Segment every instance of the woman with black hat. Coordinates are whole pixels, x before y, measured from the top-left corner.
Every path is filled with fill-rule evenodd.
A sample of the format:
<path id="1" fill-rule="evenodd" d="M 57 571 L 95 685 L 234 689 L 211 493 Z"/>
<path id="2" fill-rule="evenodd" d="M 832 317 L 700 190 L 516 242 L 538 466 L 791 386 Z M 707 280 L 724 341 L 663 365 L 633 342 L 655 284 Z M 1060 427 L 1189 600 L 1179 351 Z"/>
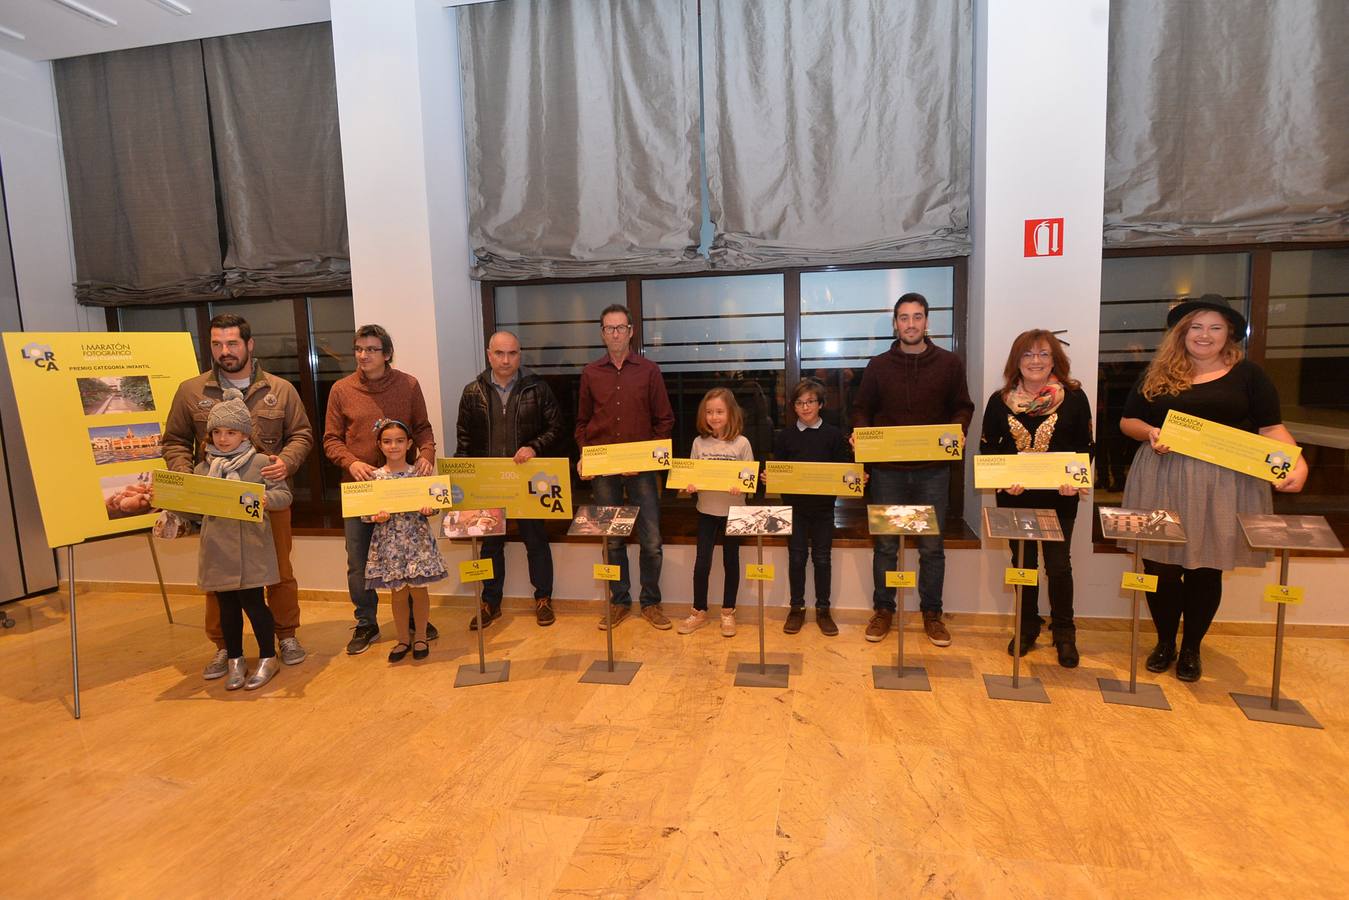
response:
<path id="1" fill-rule="evenodd" d="M 1125 435 L 1144 443 L 1137 451 L 1126 482 L 1122 505 L 1131 508 L 1178 510 L 1189 540 L 1183 544 L 1144 543 L 1142 553 L 1146 572 L 1159 577 L 1157 590 L 1147 595 L 1158 643 L 1145 662 L 1150 672 L 1163 672 L 1175 661 L 1177 678 L 1196 682 L 1201 675 L 1200 644 L 1220 605 L 1222 572 L 1238 566 L 1264 567 L 1267 555 L 1250 549 L 1241 535 L 1237 514 L 1272 512 L 1272 497 L 1265 481 L 1171 451 L 1158 439 L 1167 411 L 1175 410 L 1291 444 L 1296 443 L 1282 422 L 1277 388 L 1259 367 L 1245 360 L 1239 342 L 1246 334 L 1246 320 L 1219 295 L 1210 294 L 1180 303 L 1167 314 L 1168 330 L 1150 365 L 1127 398 L 1120 426 Z M 1300 492 L 1307 478 L 1307 465 L 1301 458 L 1287 479 L 1275 486 L 1282 492 Z M 1177 654 L 1176 637 L 1183 618 L 1184 636 Z"/>

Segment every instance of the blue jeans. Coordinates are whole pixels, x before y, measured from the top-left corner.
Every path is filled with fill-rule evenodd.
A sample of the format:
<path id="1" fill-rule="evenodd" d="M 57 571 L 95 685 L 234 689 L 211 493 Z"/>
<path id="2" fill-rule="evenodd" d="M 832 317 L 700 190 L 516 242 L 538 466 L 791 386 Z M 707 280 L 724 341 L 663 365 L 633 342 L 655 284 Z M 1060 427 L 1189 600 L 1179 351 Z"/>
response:
<path id="1" fill-rule="evenodd" d="M 518 519 L 515 524 L 526 548 L 530 581 L 534 588 L 534 599 L 551 598 L 553 590 L 553 563 L 550 545 L 544 522 L 540 520 Z M 495 611 L 500 609 L 505 575 L 505 549 L 506 539 L 502 536 L 490 536 L 483 539 L 481 547 L 481 556 L 492 560 L 494 576 L 482 583 L 482 601 Z"/>
<path id="2" fill-rule="evenodd" d="M 593 479 L 593 495 L 596 505 L 613 506 L 625 505 L 624 498 L 626 493 L 627 504 L 640 507 L 636 528 L 639 545 L 640 579 L 640 604 L 643 608 L 661 603 L 659 583 L 663 557 L 660 523 L 660 489 L 658 472 L 651 471 L 629 475 L 599 476 Z M 610 583 L 611 603 L 630 606 L 630 569 L 625 540 L 611 537 L 606 542 L 609 564 L 621 566 L 619 580 Z"/>
<path id="3" fill-rule="evenodd" d="M 934 507 L 939 528 L 944 529 L 949 501 L 950 468 L 946 464 L 927 468 L 903 470 L 875 468 L 871 470 L 868 491 L 870 504 L 929 505 Z M 943 537 L 937 536 L 915 538 L 919 551 L 918 590 L 922 612 L 941 613 L 945 565 Z M 873 564 L 873 605 L 876 610 L 896 611 L 895 589 L 885 587 L 885 573 L 897 569 L 899 537 L 887 535 L 874 537 Z"/>
<path id="4" fill-rule="evenodd" d="M 349 592 L 354 608 L 354 614 L 358 624 L 378 626 L 378 597 L 375 591 L 366 587 L 366 567 L 375 523 L 362 521 L 359 517 L 344 518 L 344 533 L 347 558 L 347 579 Z"/>

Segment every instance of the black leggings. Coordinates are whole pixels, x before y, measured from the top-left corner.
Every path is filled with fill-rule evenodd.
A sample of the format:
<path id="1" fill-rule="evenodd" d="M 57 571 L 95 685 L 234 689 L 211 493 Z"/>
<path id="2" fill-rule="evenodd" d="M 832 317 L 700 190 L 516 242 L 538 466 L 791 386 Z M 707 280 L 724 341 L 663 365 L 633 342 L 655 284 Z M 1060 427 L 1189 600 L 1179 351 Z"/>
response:
<path id="1" fill-rule="evenodd" d="M 1222 571 L 1214 568 L 1200 568 L 1188 569 L 1181 566 L 1144 560 L 1145 573 L 1158 576 L 1158 590 L 1147 594 L 1148 605 L 1157 633 L 1159 643 L 1174 644 L 1183 617 L 1185 629 L 1181 645 L 1183 649 L 1198 650 L 1203 639 L 1215 616 L 1221 602 L 1222 586 Z"/>
<path id="2" fill-rule="evenodd" d="M 697 547 L 693 576 L 694 610 L 707 610 L 708 585 L 714 548 L 720 540 L 723 552 L 724 582 L 722 608 L 734 609 L 736 605 L 739 580 L 739 538 L 725 535 L 727 517 L 698 513 L 698 524 Z"/>
<path id="3" fill-rule="evenodd" d="M 229 659 L 243 657 L 243 617 L 246 612 L 251 625 L 259 648 L 259 659 L 276 656 L 274 637 L 274 621 L 271 613 L 264 601 L 264 588 L 259 587 L 235 591 L 218 591 L 222 633 Z"/>

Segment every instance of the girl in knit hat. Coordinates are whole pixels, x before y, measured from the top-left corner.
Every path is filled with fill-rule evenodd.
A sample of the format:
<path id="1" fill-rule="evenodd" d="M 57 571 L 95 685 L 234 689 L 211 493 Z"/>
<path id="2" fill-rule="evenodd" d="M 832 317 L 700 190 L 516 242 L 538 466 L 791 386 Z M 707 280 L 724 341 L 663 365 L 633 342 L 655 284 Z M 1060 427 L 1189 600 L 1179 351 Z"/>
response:
<path id="1" fill-rule="evenodd" d="M 292 503 L 292 495 L 285 482 L 265 480 L 262 473 L 269 457 L 256 451 L 251 443 L 252 419 L 239 390 L 228 388 L 223 393 L 224 399 L 211 407 L 207 423 L 209 439 L 205 447 L 205 459 L 195 467 L 195 474 L 266 485 L 253 521 L 211 516 L 199 516 L 201 524 L 198 581 L 200 589 L 218 592 L 222 630 L 228 657 L 225 690 L 256 690 L 272 679 L 279 669 L 274 638 L 274 620 L 264 601 L 264 587 L 279 581 L 278 567 L 266 509 L 284 509 Z M 251 674 L 246 673 L 243 645 L 243 616 L 247 614 L 259 647 L 259 664 Z"/>

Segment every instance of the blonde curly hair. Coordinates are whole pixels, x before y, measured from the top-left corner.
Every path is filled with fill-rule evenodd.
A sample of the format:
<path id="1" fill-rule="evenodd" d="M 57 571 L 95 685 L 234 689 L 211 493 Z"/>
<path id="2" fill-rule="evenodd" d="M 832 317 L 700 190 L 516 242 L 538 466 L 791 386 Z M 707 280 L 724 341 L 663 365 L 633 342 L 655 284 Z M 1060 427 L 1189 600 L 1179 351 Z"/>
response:
<path id="1" fill-rule="evenodd" d="M 1141 387 L 1142 396 L 1150 402 L 1161 396 L 1176 396 L 1191 388 L 1193 383 L 1193 366 L 1185 347 L 1185 338 L 1191 324 L 1197 316 L 1211 310 L 1199 309 L 1185 315 L 1166 333 L 1144 375 Z M 1234 366 L 1244 358 L 1244 352 L 1237 341 L 1235 331 L 1225 318 L 1228 329 L 1227 340 L 1221 354 L 1223 364 L 1229 367 Z"/>

